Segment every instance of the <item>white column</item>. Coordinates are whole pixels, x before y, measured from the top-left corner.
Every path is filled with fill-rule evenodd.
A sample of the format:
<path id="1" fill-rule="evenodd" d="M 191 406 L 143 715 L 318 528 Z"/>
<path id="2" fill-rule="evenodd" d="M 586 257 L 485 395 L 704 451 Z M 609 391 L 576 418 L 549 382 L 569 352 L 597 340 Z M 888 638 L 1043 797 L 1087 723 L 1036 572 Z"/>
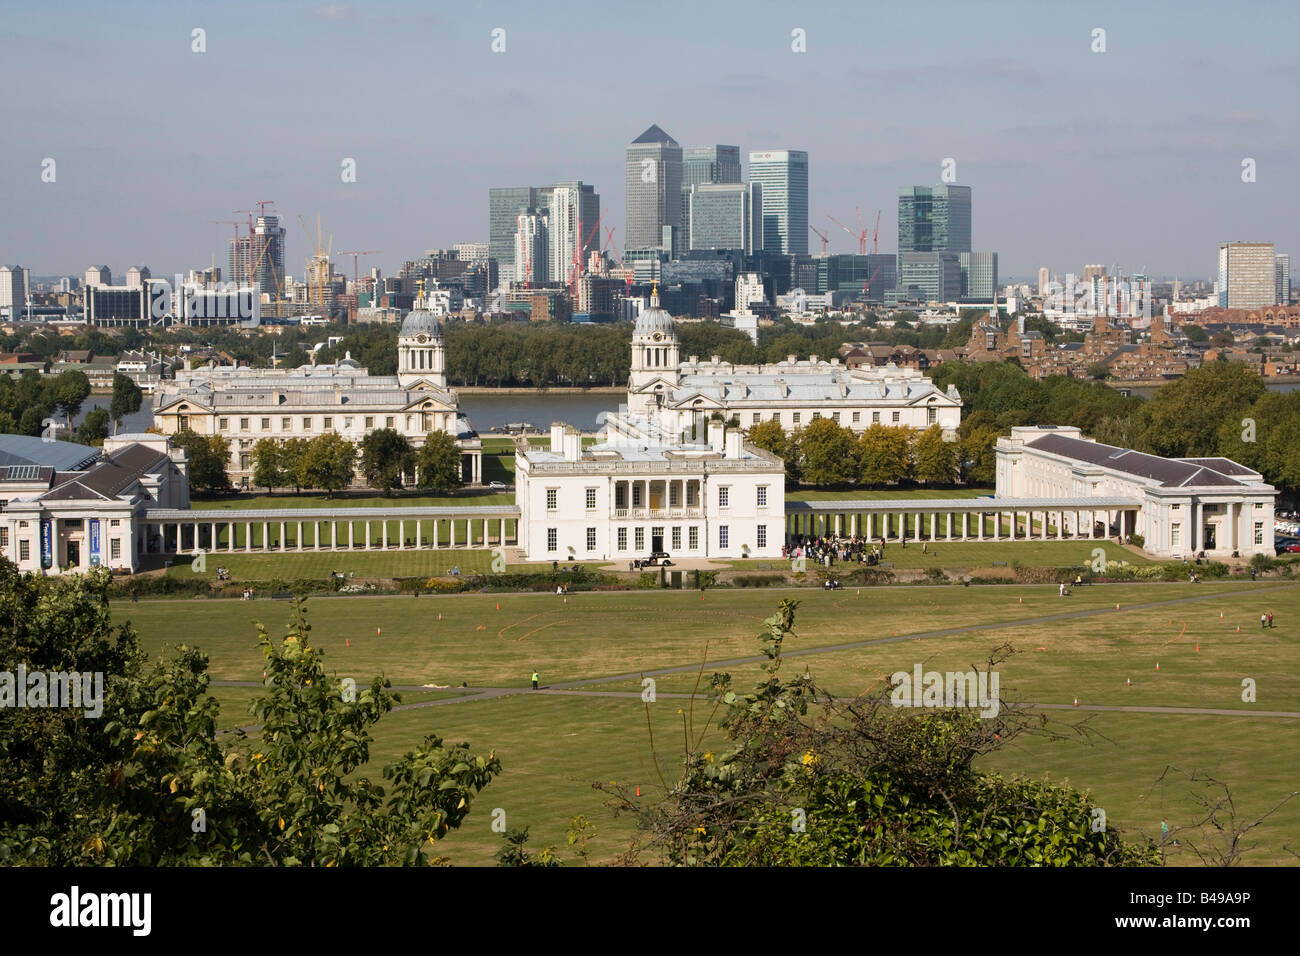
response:
<path id="1" fill-rule="evenodd" d="M 299 553 L 304 550 L 303 543 L 303 523 L 301 520 L 296 523 L 296 549 Z"/>
<path id="2" fill-rule="evenodd" d="M 433 549 L 437 549 L 439 545 L 438 524 L 438 520 L 435 516 L 432 521 L 431 545 Z"/>
<path id="3" fill-rule="evenodd" d="M 348 525 L 348 548 L 350 552 L 354 546 L 354 528 L 353 521 L 349 518 Z"/>
<path id="4" fill-rule="evenodd" d="M 1048 541 L 1048 527 L 1049 523 L 1048 518 L 1048 513 L 1046 510 L 1041 513 L 1041 540 Z"/>
<path id="5" fill-rule="evenodd" d="M 364 550 L 368 551 L 371 550 L 371 531 L 369 518 L 365 518 L 365 539 Z"/>
<path id="6" fill-rule="evenodd" d="M 948 541 L 952 541 L 953 521 L 953 514 L 950 510 L 946 516 L 946 537 Z"/>
<path id="7" fill-rule="evenodd" d="M 330 524 L 331 550 L 335 552 L 338 548 L 337 533 L 337 522 L 331 519 Z"/>
<path id="8" fill-rule="evenodd" d="M 321 545 L 321 539 L 320 520 L 316 519 L 312 521 L 313 537 L 313 542 L 314 550 L 318 552 L 322 550 Z"/>
<path id="9" fill-rule="evenodd" d="M 919 542 L 922 538 L 922 513 L 918 511 L 915 515 L 916 522 L 914 532 L 914 540 Z"/>
<path id="10" fill-rule="evenodd" d="M 244 523 L 246 539 L 245 546 L 245 552 L 252 552 L 252 521 L 247 521 Z"/>
<path id="11" fill-rule="evenodd" d="M 399 518 L 399 545 L 398 543 L 399 550 L 405 549 L 404 520 Z"/>
<path id="12" fill-rule="evenodd" d="M 1057 511 L 1056 515 L 1057 519 L 1057 540 L 1064 540 L 1064 512 Z"/>

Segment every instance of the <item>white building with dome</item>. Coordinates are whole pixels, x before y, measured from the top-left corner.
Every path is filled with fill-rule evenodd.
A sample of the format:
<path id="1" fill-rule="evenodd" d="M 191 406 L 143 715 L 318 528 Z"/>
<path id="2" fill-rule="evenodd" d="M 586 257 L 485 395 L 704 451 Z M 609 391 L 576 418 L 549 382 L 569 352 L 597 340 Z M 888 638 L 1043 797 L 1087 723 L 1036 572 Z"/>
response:
<path id="1" fill-rule="evenodd" d="M 790 356 L 782 363 L 747 366 L 732 365 L 715 356 L 704 362 L 694 355 L 682 363 L 674 319 L 660 306 L 657 293 L 652 295 L 650 308 L 640 314 L 634 326 L 627 406 L 629 413 L 656 418 L 665 429 L 701 437 L 705 422 L 716 412 L 729 421 L 734 415 L 745 430 L 763 421 L 774 420 L 789 432 L 824 417 L 860 432 L 874 424 L 922 429 L 938 424 L 946 436 L 954 436 L 960 423 L 962 398 L 954 386 L 943 392 L 919 371 L 893 366 L 850 369 L 834 358 L 825 362 L 814 356 L 801 362 Z"/>
<path id="2" fill-rule="evenodd" d="M 457 394 L 446 386 L 446 352 L 441 323 L 433 313 L 419 309 L 407 315 L 398 337 L 398 373 L 394 376 L 372 375 L 348 355 L 335 363 L 303 366 L 295 369 L 256 369 L 245 367 L 205 367 L 178 372 L 175 380 L 161 383 L 154 402 L 154 425 L 166 435 L 186 429 L 205 435 L 219 434 L 229 441 L 231 456 L 226 469 L 235 487 L 252 487 L 253 447 L 260 439 L 312 438 L 331 431 L 357 444 L 371 431 L 391 427 L 419 448 L 430 431 L 452 433 L 462 453 L 462 478 L 468 483 L 482 482 L 482 442 L 460 410 Z"/>

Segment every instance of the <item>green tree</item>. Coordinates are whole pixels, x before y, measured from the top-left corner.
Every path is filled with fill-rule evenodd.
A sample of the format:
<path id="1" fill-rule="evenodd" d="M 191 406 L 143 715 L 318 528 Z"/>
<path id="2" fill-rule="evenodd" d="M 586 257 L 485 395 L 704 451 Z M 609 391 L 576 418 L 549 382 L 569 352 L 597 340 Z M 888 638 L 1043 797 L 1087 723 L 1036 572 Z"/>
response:
<path id="1" fill-rule="evenodd" d="M 266 487 L 268 494 L 273 494 L 273 489 L 284 485 L 288 479 L 288 474 L 285 469 L 281 454 L 281 445 L 272 438 L 264 438 L 257 441 L 252 448 L 253 475 L 252 473 L 253 485 Z"/>
<path id="2" fill-rule="evenodd" d="M 143 393 L 137 384 L 128 376 L 120 372 L 116 372 L 113 379 L 112 392 L 110 403 L 109 414 L 113 422 L 115 433 L 125 416 L 138 412 L 142 405 Z"/>
<path id="3" fill-rule="evenodd" d="M 1203 343 L 1208 341 L 1210 337 L 1207 331 L 1199 325 L 1193 324 L 1185 324 L 1182 329 L 1189 342 L 1194 343 Z"/>
<path id="4" fill-rule="evenodd" d="M 857 445 L 851 431 L 828 418 L 820 418 L 811 422 L 802 431 L 800 442 L 800 465 L 804 481 L 811 484 L 827 485 L 848 483 L 854 480 L 858 474 Z"/>
<path id="5" fill-rule="evenodd" d="M 955 443 L 945 440 L 940 426 L 936 424 L 916 435 L 911 447 L 912 468 L 913 476 L 917 481 L 929 484 L 945 484 L 953 482 L 957 476 L 958 470 L 957 450 Z"/>
<path id="6" fill-rule="evenodd" d="M 304 486 L 325 490 L 331 499 L 334 492 L 349 487 L 355 478 L 356 453 L 355 446 L 336 433 L 330 432 L 312 438 L 302 459 L 301 466 Z"/>
<path id="7" fill-rule="evenodd" d="M 1190 371 L 1181 379 L 1162 386 L 1144 407 L 1143 447 L 1159 455 L 1181 457 L 1204 457 L 1218 454 L 1220 428 L 1231 422 L 1239 429 L 1249 407 L 1265 393 L 1267 387 L 1258 373 L 1239 363 L 1208 363 Z"/>
<path id="8" fill-rule="evenodd" d="M 968 483 L 979 485 L 993 485 L 996 480 L 996 444 L 999 434 L 997 429 L 986 425 L 977 426 L 967 430 L 958 442 L 962 479 Z"/>
<path id="9" fill-rule="evenodd" d="M 182 430 L 171 436 L 173 445 L 186 450 L 188 459 L 188 476 L 191 487 L 212 491 L 228 489 L 230 485 L 226 467 L 229 457 L 229 442 L 218 435 L 204 436 L 189 430 Z"/>
<path id="10" fill-rule="evenodd" d="M 383 428 L 370 431 L 360 442 L 360 458 L 362 474 L 371 488 L 384 491 L 387 495 L 394 489 L 399 489 L 403 486 L 405 477 L 414 467 L 415 455 L 410 442 L 393 428 Z"/>
<path id="11" fill-rule="evenodd" d="M 306 470 L 307 454 L 311 440 L 301 437 L 286 439 L 278 448 L 278 465 L 283 474 L 283 480 L 293 486 L 297 494 L 308 484 Z"/>
<path id="12" fill-rule="evenodd" d="M 417 486 L 443 494 L 451 492 L 463 484 L 460 450 L 451 434 L 439 431 L 432 431 L 425 435 L 425 441 L 415 453 L 415 466 L 418 472 Z"/>
<path id="13" fill-rule="evenodd" d="M 89 445 L 100 446 L 108 436 L 109 412 L 102 408 L 94 408 L 87 415 L 78 429 L 77 436 L 79 442 Z"/>
<path id="14" fill-rule="evenodd" d="M 876 422 L 864 430 L 858 441 L 859 482 L 865 485 L 879 486 L 898 483 L 907 477 L 909 465 L 909 429 L 887 426 Z"/>
<path id="15" fill-rule="evenodd" d="M 296 601 L 286 637 L 273 637 L 258 624 L 267 677 L 266 688 L 249 706 L 261 726 L 257 737 L 217 736 L 218 703 L 210 696 L 206 657 L 182 644 L 170 658 L 148 663 L 129 625 L 113 628 L 107 596 L 112 577 L 102 570 L 64 580 L 19 575 L 11 564 L 0 560 L 0 614 L 13 625 L 0 630 L 0 658 L 35 670 L 103 673 L 102 716 L 92 720 L 69 708 L 13 710 L 0 726 L 0 862 L 42 866 L 303 865 L 417 865 L 441 862 L 438 844 L 464 821 L 475 797 L 502 769 L 494 754 L 475 755 L 466 744 L 448 746 L 434 736 L 382 769 L 383 787 L 369 774 L 371 729 L 398 699 L 385 679 L 375 677 L 368 686 L 344 683 L 324 668 L 323 653 L 312 646 L 304 604 Z"/>
<path id="16" fill-rule="evenodd" d="M 53 381 L 51 393 L 54 403 L 61 407 L 67 419 L 69 428 L 71 428 L 71 420 L 79 414 L 81 406 L 90 393 L 90 383 L 85 373 L 77 369 L 70 369 L 60 373 Z"/>

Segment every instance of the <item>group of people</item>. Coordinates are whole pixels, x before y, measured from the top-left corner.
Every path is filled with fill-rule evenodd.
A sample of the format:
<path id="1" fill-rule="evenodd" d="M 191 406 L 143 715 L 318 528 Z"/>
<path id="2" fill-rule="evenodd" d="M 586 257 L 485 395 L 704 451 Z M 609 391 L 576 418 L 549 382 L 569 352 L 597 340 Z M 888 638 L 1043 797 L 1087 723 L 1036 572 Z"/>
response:
<path id="1" fill-rule="evenodd" d="M 1273 613 L 1270 612 L 1261 614 L 1261 628 L 1274 628 L 1274 617 Z"/>
<path id="2" fill-rule="evenodd" d="M 251 588 L 246 588 L 242 593 L 241 600 L 252 600 L 254 597 L 254 590 Z"/>
<path id="3" fill-rule="evenodd" d="M 796 535 L 794 547 L 786 546 L 782 547 L 782 558 L 802 557 L 829 567 L 837 561 L 873 565 L 879 563 L 884 553 L 885 542 L 882 538 L 877 542 L 858 535 L 843 537 L 835 535 L 827 537 Z"/>

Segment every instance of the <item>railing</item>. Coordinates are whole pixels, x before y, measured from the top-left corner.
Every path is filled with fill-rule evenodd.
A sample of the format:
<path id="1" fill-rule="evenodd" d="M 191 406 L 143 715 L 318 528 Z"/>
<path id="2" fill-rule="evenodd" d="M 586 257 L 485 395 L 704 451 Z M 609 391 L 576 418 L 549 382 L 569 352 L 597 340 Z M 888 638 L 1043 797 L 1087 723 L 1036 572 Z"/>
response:
<path id="1" fill-rule="evenodd" d="M 638 519 L 661 518 L 671 519 L 684 518 L 698 518 L 703 516 L 703 509 L 697 507 L 677 508 L 614 508 L 612 516 L 616 519 Z"/>

